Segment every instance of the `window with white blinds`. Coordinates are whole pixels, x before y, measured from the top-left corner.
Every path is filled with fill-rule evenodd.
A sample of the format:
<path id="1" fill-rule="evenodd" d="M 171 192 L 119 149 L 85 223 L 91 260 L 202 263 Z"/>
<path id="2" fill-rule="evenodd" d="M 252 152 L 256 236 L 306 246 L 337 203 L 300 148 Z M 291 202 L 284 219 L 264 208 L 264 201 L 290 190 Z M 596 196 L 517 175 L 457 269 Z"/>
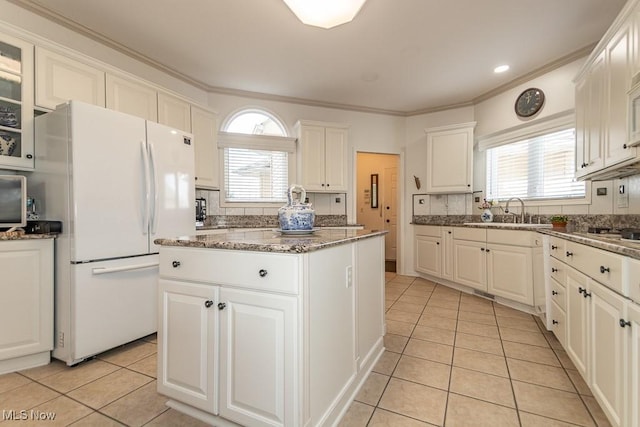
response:
<path id="1" fill-rule="evenodd" d="M 287 198 L 288 178 L 288 153 L 281 151 L 270 151 L 240 148 L 224 148 L 224 167 L 225 197 L 226 201 L 237 202 L 286 202 Z"/>
<path id="2" fill-rule="evenodd" d="M 291 162 L 295 160 L 295 139 L 287 137 L 285 129 L 281 122 L 268 112 L 254 109 L 246 109 L 234 114 L 224 127 L 224 131 L 219 134 L 218 145 L 223 151 L 224 202 L 233 203 L 276 203 L 281 204 L 286 202 Z"/>
<path id="3" fill-rule="evenodd" d="M 487 200 L 504 200 L 514 197 L 531 200 L 585 198 L 585 183 L 575 181 L 575 129 L 571 128 L 559 130 L 529 138 L 487 149 L 486 159 L 487 163 Z"/>

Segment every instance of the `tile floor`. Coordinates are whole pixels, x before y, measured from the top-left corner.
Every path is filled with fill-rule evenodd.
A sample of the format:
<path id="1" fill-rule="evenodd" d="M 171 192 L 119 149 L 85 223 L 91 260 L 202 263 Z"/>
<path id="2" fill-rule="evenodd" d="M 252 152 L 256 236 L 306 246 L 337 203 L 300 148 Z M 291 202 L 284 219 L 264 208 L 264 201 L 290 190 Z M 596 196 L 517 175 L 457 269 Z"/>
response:
<path id="1" fill-rule="evenodd" d="M 606 419 L 586 386 L 554 337 L 542 329 L 533 316 L 420 279 L 386 273 L 387 322 L 386 351 L 342 421 L 341 426 L 489 426 L 493 427 L 510 426 L 608 426 Z M 104 353 L 71 369 L 57 360 L 46 366 L 0 376 L 0 427 L 20 424 L 20 426 L 204 426 L 201 422 L 165 406 L 166 399 L 156 392 L 156 337 L 152 336 Z M 5 420 L 9 410 L 27 410 L 28 420 Z M 31 419 L 32 410 L 39 414 L 56 413 L 54 422 Z"/>
<path id="2" fill-rule="evenodd" d="M 545 330 L 537 317 L 418 278 L 386 273 L 386 321 L 385 352 L 342 421 L 341 426 L 428 426 L 511 427 L 610 426 L 586 385 L 554 336 Z"/>

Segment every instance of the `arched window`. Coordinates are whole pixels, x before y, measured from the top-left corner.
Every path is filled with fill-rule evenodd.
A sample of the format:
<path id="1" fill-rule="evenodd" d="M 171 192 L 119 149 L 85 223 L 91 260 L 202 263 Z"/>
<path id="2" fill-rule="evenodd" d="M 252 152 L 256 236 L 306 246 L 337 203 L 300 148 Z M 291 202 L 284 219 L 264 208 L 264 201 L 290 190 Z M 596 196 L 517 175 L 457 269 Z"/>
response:
<path id="1" fill-rule="evenodd" d="M 289 176 L 293 176 L 293 169 L 295 161 L 295 139 L 287 137 L 286 127 L 272 114 L 263 110 L 252 108 L 239 111 L 233 114 L 227 119 L 219 138 L 219 145 L 224 151 L 223 160 L 224 201 L 228 204 L 237 203 L 268 203 L 281 204 L 286 201 L 287 189 L 289 185 Z"/>

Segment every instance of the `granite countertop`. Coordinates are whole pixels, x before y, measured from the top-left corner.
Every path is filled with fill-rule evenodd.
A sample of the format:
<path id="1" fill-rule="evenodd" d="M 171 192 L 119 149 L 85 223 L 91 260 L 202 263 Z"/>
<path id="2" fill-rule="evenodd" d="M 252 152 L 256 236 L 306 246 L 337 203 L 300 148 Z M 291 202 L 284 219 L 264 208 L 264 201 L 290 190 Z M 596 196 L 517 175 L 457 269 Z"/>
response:
<path id="1" fill-rule="evenodd" d="M 540 233 L 562 238 L 571 241 L 607 251 L 627 256 L 640 260 L 640 241 L 621 241 L 619 236 L 611 235 L 601 235 L 592 233 L 578 232 L 571 232 L 548 229 L 540 229 Z"/>
<path id="2" fill-rule="evenodd" d="M 43 239 L 51 239 L 57 237 L 57 233 L 37 234 L 25 234 L 22 232 L 0 232 L 0 241 L 26 240 Z"/>
<path id="3" fill-rule="evenodd" d="M 320 229 L 308 235 L 285 235 L 279 232 L 271 230 L 232 232 L 217 234 L 206 234 L 194 236 L 185 236 L 173 238 L 155 239 L 155 243 L 164 246 L 172 246 L 237 250 L 269 252 L 288 253 L 305 253 L 362 239 L 386 234 L 388 231 L 374 230 L 342 229 Z"/>
<path id="4" fill-rule="evenodd" d="M 261 229 L 273 229 L 276 227 L 271 227 L 263 225 L 258 225 L 254 227 L 246 226 L 240 226 L 218 225 L 212 225 L 208 226 L 202 225 L 204 226 L 196 226 L 196 231 L 215 230 L 230 230 L 232 231 L 237 228 L 242 229 L 252 228 Z M 352 228 L 363 227 L 363 224 L 344 224 L 346 225 L 319 226 L 314 228 L 324 229 L 347 228 Z"/>

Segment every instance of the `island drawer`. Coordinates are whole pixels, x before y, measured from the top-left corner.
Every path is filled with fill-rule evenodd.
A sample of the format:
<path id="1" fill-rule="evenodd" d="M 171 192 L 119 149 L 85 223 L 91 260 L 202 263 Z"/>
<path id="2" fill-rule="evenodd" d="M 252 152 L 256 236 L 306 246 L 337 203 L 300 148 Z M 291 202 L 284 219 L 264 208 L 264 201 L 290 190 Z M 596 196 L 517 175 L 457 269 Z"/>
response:
<path id="1" fill-rule="evenodd" d="M 566 345 L 566 315 L 564 311 L 553 301 L 552 301 L 550 305 L 550 311 L 549 315 L 551 319 L 551 330 L 557 338 L 564 348 Z"/>
<path id="2" fill-rule="evenodd" d="M 556 303 L 562 310 L 566 310 L 566 301 L 565 288 L 553 279 L 550 280 L 551 296 L 551 300 Z"/>
<path id="3" fill-rule="evenodd" d="M 565 254 L 565 240 L 563 239 L 552 236 L 548 236 L 549 246 L 549 254 L 553 257 L 564 260 Z"/>
<path id="4" fill-rule="evenodd" d="M 623 256 L 574 242 L 566 242 L 565 249 L 565 258 L 567 263 L 578 270 L 615 291 L 624 295 L 626 290 L 623 286 L 622 280 L 623 260 Z"/>
<path id="5" fill-rule="evenodd" d="M 229 250 L 191 248 L 173 247 L 163 247 L 160 251 L 160 276 L 164 278 L 207 283 L 214 285 L 231 286 L 266 291 L 280 292 L 297 294 L 300 273 L 299 256 L 295 255 Z"/>

